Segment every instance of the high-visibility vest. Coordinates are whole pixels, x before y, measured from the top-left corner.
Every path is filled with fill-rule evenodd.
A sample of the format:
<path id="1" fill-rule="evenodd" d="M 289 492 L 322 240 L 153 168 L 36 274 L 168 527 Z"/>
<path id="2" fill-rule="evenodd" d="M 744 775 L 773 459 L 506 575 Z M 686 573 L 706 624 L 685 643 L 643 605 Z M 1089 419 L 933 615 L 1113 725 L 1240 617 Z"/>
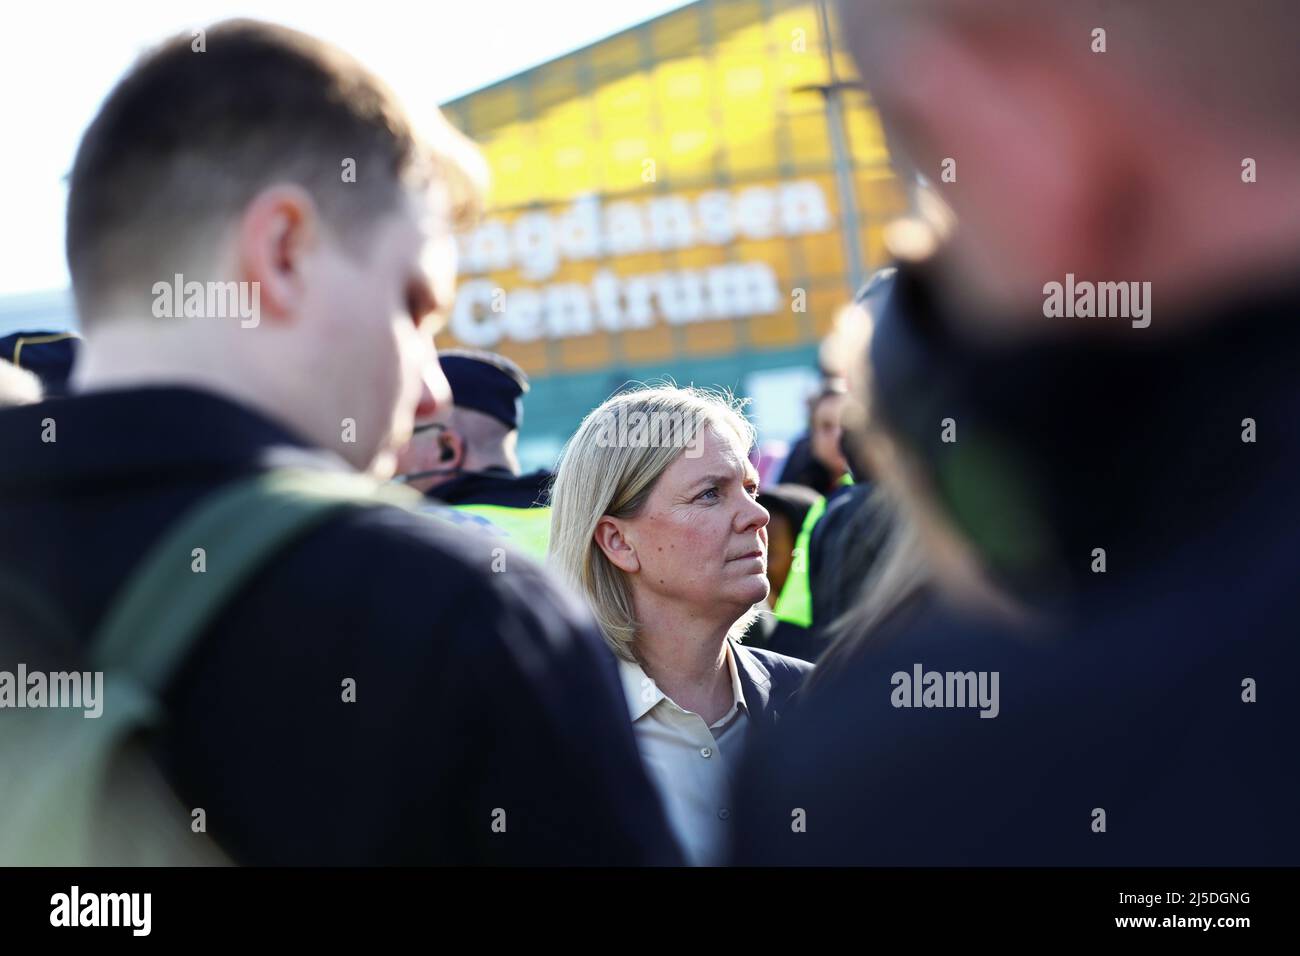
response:
<path id="1" fill-rule="evenodd" d="M 551 509 L 547 507 L 519 508 L 485 504 L 453 505 L 453 510 L 485 519 L 494 527 L 502 532 L 518 550 L 540 562 L 545 561 L 548 548 L 551 516 Z"/>
<path id="2" fill-rule="evenodd" d="M 778 619 L 806 628 L 812 625 L 812 603 L 809 572 L 810 545 L 813 529 L 826 510 L 827 498 L 819 496 L 808 512 L 796 538 L 793 559 L 788 575 L 773 610 L 773 615 Z M 846 474 L 839 482 L 840 487 L 848 487 L 854 483 L 850 475 Z"/>

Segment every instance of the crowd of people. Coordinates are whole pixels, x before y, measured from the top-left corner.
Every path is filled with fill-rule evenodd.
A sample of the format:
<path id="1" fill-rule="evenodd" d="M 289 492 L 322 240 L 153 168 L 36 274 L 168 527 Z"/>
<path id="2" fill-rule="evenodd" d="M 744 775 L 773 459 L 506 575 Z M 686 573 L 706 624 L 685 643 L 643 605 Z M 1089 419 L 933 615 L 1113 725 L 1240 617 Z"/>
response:
<path id="1" fill-rule="evenodd" d="M 518 365 L 492 352 L 432 347 L 455 286 L 454 236 L 483 206 L 482 160 L 446 122 L 418 128 L 385 84 L 338 49 L 293 30 L 252 20 L 214 24 L 201 57 L 182 36 L 152 50 L 114 87 L 81 141 L 69 182 L 66 246 L 83 340 L 66 394 L 41 397 L 38 379 L 0 363 L 0 655 L 0 668 L 106 670 L 104 713 L 121 721 L 103 753 L 121 760 L 129 743 L 168 784 L 177 832 L 120 841 L 143 787 L 128 779 L 62 827 L 85 826 L 79 859 L 126 860 L 148 843 L 170 862 L 205 857 L 246 864 L 949 865 L 1228 865 L 1300 863 L 1300 775 L 1290 749 L 1297 725 L 1300 522 L 1300 126 L 1294 106 L 1299 9 L 1287 0 L 1048 4 L 862 1 L 842 4 L 839 22 L 914 192 L 913 214 L 888 232 L 893 258 L 839 315 L 822 353 L 823 388 L 808 403 L 808 428 L 772 484 L 762 487 L 746 403 L 720 388 L 653 383 L 618 390 L 577 425 L 554 470 L 522 474 L 516 449 L 530 382 Z M 50 814 L 58 753 L 0 708 L 0 744 L 5 804 Z M 260 322 L 152 314 L 151 286 L 174 275 L 258 285 Z M 1045 286 L 1068 276 L 1099 283 L 1150 282 L 1144 323 L 1045 308 Z M 42 843 L 4 859 L 22 814 L 0 821 L 0 863 L 42 861 Z M 139 832 L 164 828 L 161 813 L 131 823 Z"/>

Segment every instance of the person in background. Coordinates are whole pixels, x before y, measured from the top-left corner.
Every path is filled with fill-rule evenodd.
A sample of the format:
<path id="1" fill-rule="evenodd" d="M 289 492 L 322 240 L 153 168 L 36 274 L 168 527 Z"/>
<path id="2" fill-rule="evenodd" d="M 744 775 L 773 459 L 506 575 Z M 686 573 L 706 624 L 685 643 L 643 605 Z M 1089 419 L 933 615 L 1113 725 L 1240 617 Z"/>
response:
<path id="1" fill-rule="evenodd" d="M 619 666 L 628 711 L 641 753 L 663 801 L 676 836 L 690 863 L 713 864 L 724 861 L 729 838 L 734 776 L 748 741 L 772 728 L 812 667 L 806 663 L 737 642 L 770 590 L 767 576 L 768 512 L 758 503 L 757 475 L 747 456 L 756 436 L 734 400 L 692 388 L 657 387 L 616 395 L 589 414 L 564 449 L 552 494 L 551 564 L 590 604 Z M 656 441 L 619 441 L 634 421 L 666 422 Z"/>
<path id="2" fill-rule="evenodd" d="M 1003 0 L 845 0 L 839 5 L 846 35 L 900 162 L 930 174 L 956 161 L 956 182 L 938 183 L 958 228 L 915 220 L 889 234 L 900 268 L 871 340 L 871 410 L 897 442 L 900 482 L 921 504 L 912 514 L 925 565 L 947 596 L 969 593 L 982 575 L 1027 612 L 1026 622 L 972 615 L 949 597 L 852 660 L 780 725 L 742 777 L 737 864 L 1281 866 L 1300 864 L 1300 770 L 1294 760 L 1300 607 L 1295 571 L 1300 535 L 1300 121 L 1294 104 L 1300 8 L 1290 0 L 1255 0 L 1245 10 L 1209 0 L 1040 4 Z M 791 833 L 791 807 L 805 810 L 807 831 Z"/>
<path id="3" fill-rule="evenodd" d="M 814 628 L 811 582 L 812 568 L 808 559 L 812 553 L 812 537 L 829 504 L 850 490 L 854 483 L 844 448 L 843 416 L 850 400 L 843 380 L 833 380 L 810 403 L 809 450 L 808 464 L 801 473 L 793 476 L 793 483 L 813 488 L 817 495 L 796 535 L 794 551 L 804 556 L 804 560 L 794 564 L 781 590 L 774 599 L 772 613 L 778 621 L 810 631 Z M 824 641 L 810 639 L 805 645 L 804 656 L 808 659 L 824 646 Z"/>
<path id="4" fill-rule="evenodd" d="M 770 588 L 767 604 L 744 637 L 747 646 L 758 647 L 811 662 L 815 660 L 822 647 L 820 642 L 814 641 L 807 629 L 776 617 L 770 609 L 782 592 L 791 574 L 805 573 L 808 555 L 797 550 L 796 541 L 809 512 L 822 498 L 803 484 L 777 485 L 760 490 L 759 503 L 769 512 L 768 539 L 768 576 Z"/>
<path id="5" fill-rule="evenodd" d="M 466 349 L 441 350 L 437 360 L 451 390 L 451 408 L 436 411 L 433 416 L 417 423 L 411 442 L 399 453 L 398 479 L 457 511 L 461 517 L 491 532 L 499 532 L 525 553 L 541 561 L 545 556 L 550 517 L 546 502 L 553 473 L 543 468 L 522 476 L 516 450 L 523 413 L 523 397 L 529 389 L 528 377 L 518 365 L 500 354 Z"/>
<path id="6" fill-rule="evenodd" d="M 772 595 L 779 594 L 785 584 L 793 565 L 808 556 L 795 554 L 795 541 L 808 513 L 817 501 L 818 495 L 806 486 L 777 484 L 760 491 L 758 502 L 769 512 L 768 537 L 768 554 L 769 604 Z"/>
<path id="7" fill-rule="evenodd" d="M 842 379 L 828 379 L 818 393 L 809 400 L 808 431 L 797 441 L 781 472 L 779 484 L 801 484 L 824 496 L 831 496 L 843 486 L 849 470 L 840 445 L 842 433 L 842 416 L 847 396 L 847 391 Z"/>
<path id="8" fill-rule="evenodd" d="M 0 337 L 0 358 L 9 361 L 15 366 L 32 372 L 40 379 L 43 393 L 47 398 L 66 395 L 68 383 L 80 344 L 80 336 L 71 332 L 57 332 L 21 331 Z"/>

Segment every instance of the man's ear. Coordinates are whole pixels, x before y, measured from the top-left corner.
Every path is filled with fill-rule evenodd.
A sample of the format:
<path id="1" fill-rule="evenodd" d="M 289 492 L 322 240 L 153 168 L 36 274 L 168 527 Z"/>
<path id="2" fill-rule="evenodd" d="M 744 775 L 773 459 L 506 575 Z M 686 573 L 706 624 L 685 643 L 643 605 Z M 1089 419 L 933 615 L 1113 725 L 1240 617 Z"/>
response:
<path id="1" fill-rule="evenodd" d="M 640 569 L 640 562 L 635 550 L 625 535 L 625 527 L 623 521 L 605 515 L 598 522 L 593 534 L 595 541 L 610 562 L 626 573 L 637 573 Z"/>
<path id="2" fill-rule="evenodd" d="M 309 193 L 295 184 L 277 184 L 260 191 L 245 208 L 237 224 L 237 264 L 241 280 L 257 284 L 262 317 L 284 320 L 300 312 L 306 296 L 310 254 L 319 242 L 321 234 L 319 212 Z"/>
<path id="3" fill-rule="evenodd" d="M 446 429 L 439 437 L 439 446 L 440 450 L 438 464 L 443 467 L 462 468 L 464 464 L 466 449 L 463 437 L 452 429 Z"/>

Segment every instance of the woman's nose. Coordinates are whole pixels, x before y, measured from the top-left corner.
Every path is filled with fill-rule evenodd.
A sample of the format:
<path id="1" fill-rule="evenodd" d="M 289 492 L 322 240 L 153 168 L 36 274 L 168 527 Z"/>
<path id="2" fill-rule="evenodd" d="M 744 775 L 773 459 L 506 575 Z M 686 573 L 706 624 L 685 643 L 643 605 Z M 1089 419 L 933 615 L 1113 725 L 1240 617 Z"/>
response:
<path id="1" fill-rule="evenodd" d="M 754 499 L 749 498 L 748 502 L 743 508 L 739 516 L 740 526 L 739 530 L 744 531 L 766 527 L 770 520 L 770 513 Z"/>

